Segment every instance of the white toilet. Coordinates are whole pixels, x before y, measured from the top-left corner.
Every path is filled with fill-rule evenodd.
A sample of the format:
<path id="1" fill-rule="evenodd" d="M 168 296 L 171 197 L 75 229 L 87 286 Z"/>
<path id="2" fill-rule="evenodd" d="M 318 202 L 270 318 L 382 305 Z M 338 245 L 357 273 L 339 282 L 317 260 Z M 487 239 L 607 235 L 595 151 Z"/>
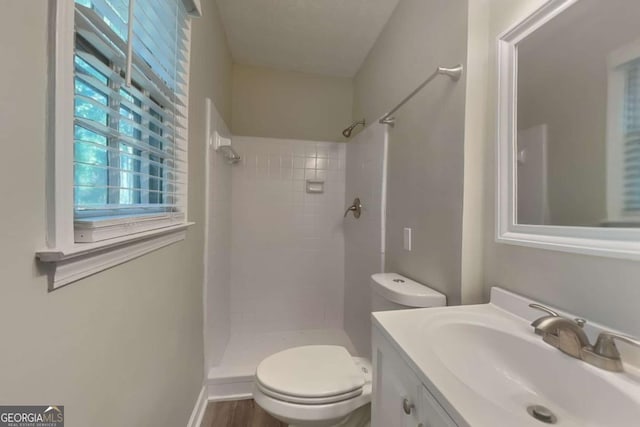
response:
<path id="1" fill-rule="evenodd" d="M 372 387 L 372 372 L 371 363 L 366 359 L 352 356 L 344 347 L 329 345 L 313 345 L 290 348 L 267 357 L 258 365 L 255 376 L 253 396 L 257 404 L 274 417 L 290 425 L 303 427 L 358 426 L 368 425 L 368 405 L 371 401 Z M 414 281 L 394 273 L 381 273 L 372 275 L 372 306 L 374 311 L 426 307 L 446 306 L 446 296 Z"/>

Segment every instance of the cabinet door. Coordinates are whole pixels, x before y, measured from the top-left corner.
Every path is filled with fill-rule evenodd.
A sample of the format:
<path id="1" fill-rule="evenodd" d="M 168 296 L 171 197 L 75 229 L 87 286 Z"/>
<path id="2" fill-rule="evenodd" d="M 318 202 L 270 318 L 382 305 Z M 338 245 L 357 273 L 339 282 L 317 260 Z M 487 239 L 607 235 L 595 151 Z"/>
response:
<path id="1" fill-rule="evenodd" d="M 374 360 L 374 393 L 372 403 L 372 427 L 417 427 L 420 422 L 417 414 L 420 403 L 420 393 L 422 386 L 418 379 L 391 346 L 374 334 L 373 356 Z"/>
<path id="2" fill-rule="evenodd" d="M 426 387 L 422 386 L 419 406 L 420 410 L 421 427 L 457 427 L 457 425 L 450 417 L 436 400 Z"/>

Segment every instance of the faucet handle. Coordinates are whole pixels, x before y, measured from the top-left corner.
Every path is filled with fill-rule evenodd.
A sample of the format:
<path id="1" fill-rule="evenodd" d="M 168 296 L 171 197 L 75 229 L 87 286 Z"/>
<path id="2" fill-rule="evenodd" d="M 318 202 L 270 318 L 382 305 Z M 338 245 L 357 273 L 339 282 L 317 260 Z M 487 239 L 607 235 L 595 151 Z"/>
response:
<path id="1" fill-rule="evenodd" d="M 530 306 L 528 307 L 539 310 L 544 312 L 551 316 L 555 317 L 559 317 L 558 313 L 547 307 L 543 305 L 535 303 L 532 303 L 528 305 Z"/>
<path id="2" fill-rule="evenodd" d="M 534 303 L 529 304 L 529 308 L 530 307 L 544 312 L 551 316 L 555 317 L 559 317 L 558 313 L 547 307 L 543 305 Z M 575 318 L 574 320 L 577 325 L 583 329 L 584 325 L 588 322 L 585 319 L 581 318 Z"/>
<path id="3" fill-rule="evenodd" d="M 349 212 L 353 212 L 353 216 L 357 219 L 361 216 L 362 206 L 360 199 L 356 197 L 353 202 L 352 205 L 347 208 L 344 214 L 345 219 L 346 218 Z"/>
<path id="4" fill-rule="evenodd" d="M 620 359 L 620 355 L 615 343 L 616 339 L 626 343 L 640 348 L 640 342 L 628 336 L 606 331 L 601 333 L 600 333 L 593 348 L 593 350 L 597 355 L 614 359 Z"/>
<path id="5" fill-rule="evenodd" d="M 630 337 L 612 332 L 605 332 L 600 333 L 593 347 L 584 347 L 582 353 L 582 359 L 586 362 L 595 366 L 609 371 L 620 372 L 624 370 L 620 354 L 615 344 L 616 339 L 640 348 L 640 342 Z"/>

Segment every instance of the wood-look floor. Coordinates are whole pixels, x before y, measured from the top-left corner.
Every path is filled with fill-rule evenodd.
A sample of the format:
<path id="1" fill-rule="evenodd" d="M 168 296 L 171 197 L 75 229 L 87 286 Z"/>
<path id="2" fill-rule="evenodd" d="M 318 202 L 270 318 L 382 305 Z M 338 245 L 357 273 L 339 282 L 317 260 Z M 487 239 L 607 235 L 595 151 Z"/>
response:
<path id="1" fill-rule="evenodd" d="M 253 399 L 245 400 L 217 402 L 210 402 L 208 405 L 200 427 L 287 427 L 287 424 L 281 422 L 272 417 L 256 404 Z"/>

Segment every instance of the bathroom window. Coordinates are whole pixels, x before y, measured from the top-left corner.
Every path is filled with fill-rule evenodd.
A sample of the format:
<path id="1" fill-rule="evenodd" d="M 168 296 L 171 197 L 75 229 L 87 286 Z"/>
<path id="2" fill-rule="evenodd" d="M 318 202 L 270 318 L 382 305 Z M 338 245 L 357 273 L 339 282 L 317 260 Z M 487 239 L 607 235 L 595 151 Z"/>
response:
<path id="1" fill-rule="evenodd" d="M 184 113 L 180 107 L 185 96 L 186 78 L 184 60 L 187 49 L 186 10 L 181 0 L 135 0 L 130 11 L 129 0 L 75 0 L 74 107 L 74 221 L 76 242 L 94 242 L 130 234 L 132 222 L 139 222 L 136 232 L 184 221 L 184 211 L 186 175 L 186 143 L 180 132 Z"/>
<path id="2" fill-rule="evenodd" d="M 640 219 L 640 40 L 615 51 L 609 57 L 608 107 L 607 130 L 607 194 L 608 216 L 609 222 L 630 222 L 637 223 Z M 614 165 L 624 165 L 621 168 Z"/>
<path id="3" fill-rule="evenodd" d="M 199 0 L 58 0 L 53 7 L 55 36 L 52 40 L 51 56 L 53 89 L 51 123 L 52 143 L 48 177 L 48 225 L 47 248 L 36 253 L 41 261 L 59 264 L 53 270 L 53 288 L 57 287 L 185 238 L 187 222 L 187 115 L 191 22 L 190 15 L 199 15 Z"/>

